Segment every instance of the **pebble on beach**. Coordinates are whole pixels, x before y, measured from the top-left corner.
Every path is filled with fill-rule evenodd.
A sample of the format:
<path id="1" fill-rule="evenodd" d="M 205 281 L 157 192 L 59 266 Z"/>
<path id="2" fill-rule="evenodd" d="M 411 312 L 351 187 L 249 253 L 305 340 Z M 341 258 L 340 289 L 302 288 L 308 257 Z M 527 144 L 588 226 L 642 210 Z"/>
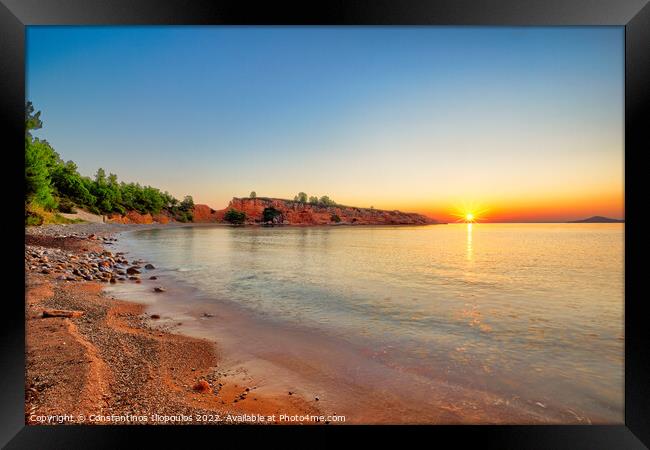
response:
<path id="1" fill-rule="evenodd" d="M 26 233 L 25 264 L 26 271 L 55 275 L 55 279 L 62 282 L 79 281 L 115 283 L 129 279 L 137 283 L 141 283 L 139 275 L 140 271 L 138 265 L 129 265 L 129 261 L 125 257 L 123 252 L 114 253 L 105 249 L 93 249 L 83 246 L 83 242 L 91 241 L 97 241 L 102 244 L 116 241 L 114 237 L 103 236 L 93 233 L 69 232 L 66 228 L 52 226 L 40 228 L 30 228 Z M 144 262 L 139 260 L 134 262 L 140 264 Z"/>

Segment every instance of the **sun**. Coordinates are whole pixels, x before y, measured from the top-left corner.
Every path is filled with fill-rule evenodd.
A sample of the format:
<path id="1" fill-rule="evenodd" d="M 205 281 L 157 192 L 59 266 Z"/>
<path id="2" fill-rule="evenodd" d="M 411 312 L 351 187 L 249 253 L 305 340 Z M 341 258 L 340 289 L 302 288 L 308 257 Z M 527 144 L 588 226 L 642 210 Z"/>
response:
<path id="1" fill-rule="evenodd" d="M 457 218 L 457 222 L 471 223 L 475 223 L 480 221 L 484 219 L 484 215 L 487 211 L 487 209 L 479 207 L 473 204 L 463 204 L 462 206 L 458 206 L 455 208 L 457 212 L 450 214 Z"/>

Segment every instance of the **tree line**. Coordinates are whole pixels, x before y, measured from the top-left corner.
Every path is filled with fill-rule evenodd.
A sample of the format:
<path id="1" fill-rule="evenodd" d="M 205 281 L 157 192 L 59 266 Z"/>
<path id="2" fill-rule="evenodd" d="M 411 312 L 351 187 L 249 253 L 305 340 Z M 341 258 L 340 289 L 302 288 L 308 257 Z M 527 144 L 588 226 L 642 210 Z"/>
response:
<path id="1" fill-rule="evenodd" d="M 156 214 L 166 211 L 176 220 L 183 222 L 191 221 L 194 204 L 192 197 L 187 195 L 181 202 L 167 192 L 151 186 L 143 186 L 138 183 L 118 182 L 117 174 L 107 173 L 100 167 L 93 178 L 80 175 L 76 164 L 72 161 L 65 162 L 46 140 L 33 137 L 31 131 L 42 128 L 43 124 L 40 118 L 41 112 L 35 112 L 32 102 L 27 102 L 25 114 L 25 190 L 26 220 L 31 223 L 39 223 L 35 218 L 39 211 L 62 212 L 74 212 L 75 207 L 80 207 L 96 214 L 124 214 L 131 209 L 143 214 L 149 213 Z"/>
<path id="2" fill-rule="evenodd" d="M 327 206 L 335 206 L 338 204 L 327 196 L 318 197 L 316 196 L 309 196 L 304 192 L 299 192 L 293 199 L 294 202 L 304 203 L 308 203 L 312 205 Z"/>
<path id="3" fill-rule="evenodd" d="M 322 206 L 335 206 L 338 204 L 327 196 L 318 197 L 316 196 L 309 196 L 304 192 L 300 192 L 294 197 L 293 201 L 299 203 L 315 205 Z M 250 191 L 249 198 L 253 199 L 258 197 L 255 191 Z"/>

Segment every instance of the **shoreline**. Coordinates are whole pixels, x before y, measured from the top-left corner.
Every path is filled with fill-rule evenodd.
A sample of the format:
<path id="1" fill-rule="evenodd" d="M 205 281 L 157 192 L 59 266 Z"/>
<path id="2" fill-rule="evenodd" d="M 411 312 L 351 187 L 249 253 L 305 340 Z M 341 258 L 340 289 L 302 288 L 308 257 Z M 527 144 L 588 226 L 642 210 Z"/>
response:
<path id="1" fill-rule="evenodd" d="M 97 392 L 114 397 L 114 393 L 105 394 L 106 389 L 114 384 L 114 372 L 137 371 L 157 374 L 153 380 L 145 379 L 141 400 L 113 407 L 115 411 L 137 412 L 138 408 L 155 408 L 167 411 L 194 411 L 200 414 L 228 411 L 244 414 L 293 414 L 336 415 L 337 411 L 347 416 L 346 423 L 427 423 L 431 424 L 492 423 L 542 424 L 547 423 L 592 423 L 588 418 L 573 414 L 519 402 L 515 404 L 504 402 L 494 394 L 441 383 L 432 386 L 419 382 L 416 373 L 412 385 L 403 386 L 405 378 L 392 379 L 382 376 L 370 382 L 350 383 L 340 373 L 360 362 L 357 355 L 342 342 L 314 338 L 314 333 L 291 332 L 268 323 L 258 326 L 252 318 L 234 315 L 225 308 L 217 307 L 215 319 L 203 320 L 197 310 L 190 314 L 191 293 L 170 286 L 170 293 L 149 294 L 156 299 L 154 304 L 143 303 L 136 290 L 133 301 L 115 300 L 110 292 L 100 292 L 110 284 L 93 281 L 71 282 L 53 279 L 52 275 L 28 272 L 35 285 L 27 287 L 28 294 L 49 289 L 60 303 L 38 300 L 29 302 L 27 326 L 28 334 L 28 382 L 25 387 L 30 393 L 30 334 L 43 337 L 45 332 L 33 326 L 55 320 L 68 328 L 64 335 L 80 343 L 89 361 L 100 361 L 80 365 L 87 375 L 86 389 L 97 398 Z M 179 225 L 127 225 L 95 224 L 95 229 L 81 224 L 58 226 L 69 235 L 103 229 L 109 240 L 91 240 L 69 237 L 57 242 L 89 247 L 89 242 L 102 249 L 113 245 L 112 236 L 124 232 L 175 227 Z M 131 354 L 157 355 L 144 360 L 145 369 L 131 368 L 110 350 L 111 340 L 93 339 L 93 333 L 113 336 Z M 38 311 L 46 307 L 98 310 L 78 318 L 38 318 Z M 286 344 L 284 355 L 270 355 L 242 342 L 250 336 L 262 341 L 278 339 Z M 58 367 L 46 367 L 40 372 L 57 371 L 63 380 L 75 365 L 55 360 Z M 213 334 L 187 332 L 190 327 L 214 321 Z M 185 299 L 177 311 L 165 310 L 165 296 Z M 114 285 L 153 287 L 146 278 L 154 272 L 142 271 L 144 284 L 131 280 Z M 209 385 L 210 393 L 199 394 L 192 388 L 202 377 Z M 48 409 L 28 397 L 26 420 L 34 404 L 37 414 Z M 127 383 L 122 388 L 130 395 L 141 388 Z M 186 348 L 169 362 L 165 362 L 174 348 Z M 34 350 L 32 359 L 51 349 L 31 346 Z M 152 385 L 162 386 L 166 396 L 159 395 Z M 41 230 L 43 235 L 56 234 L 58 230 Z M 328 384 L 321 383 L 326 378 L 334 380 Z M 153 320 L 147 312 L 159 315 Z M 319 356 L 313 356 L 314 348 L 318 349 Z"/>
<path id="2" fill-rule="evenodd" d="M 297 395 L 281 395 L 265 391 L 263 386 L 256 386 L 245 372 L 233 373 L 223 369 L 218 345 L 208 340 L 195 338 L 156 327 L 155 320 L 146 313 L 146 305 L 117 299 L 102 292 L 103 283 L 99 281 L 72 281 L 57 279 L 57 273 L 26 262 L 26 339 L 25 418 L 26 424 L 46 424 L 67 423 L 105 424 L 128 423 L 186 424 L 193 423 L 220 424 L 250 423 L 255 414 L 276 420 L 261 422 L 258 417 L 253 423 L 314 423 L 314 420 L 280 420 L 280 414 L 297 417 L 309 415 L 319 418 L 322 414 L 316 406 Z M 114 226 L 103 224 L 81 224 L 73 226 L 52 226 L 37 233 L 26 231 L 26 252 L 42 253 L 38 260 L 55 261 L 62 254 L 78 258 L 93 252 L 105 251 L 102 242 L 110 243 L 111 235 L 131 229 L 141 230 L 148 226 Z M 44 317 L 43 311 L 79 311 L 79 317 Z M 87 232 L 95 238 L 79 237 Z"/>

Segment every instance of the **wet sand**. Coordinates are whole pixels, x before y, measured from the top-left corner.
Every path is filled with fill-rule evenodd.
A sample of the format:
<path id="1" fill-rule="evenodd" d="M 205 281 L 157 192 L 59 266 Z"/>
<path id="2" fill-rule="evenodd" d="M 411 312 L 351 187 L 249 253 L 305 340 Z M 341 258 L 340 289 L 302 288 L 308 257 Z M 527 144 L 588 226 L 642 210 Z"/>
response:
<path id="1" fill-rule="evenodd" d="M 254 380 L 279 396 L 289 391 L 306 399 L 319 399 L 318 406 L 325 415 L 344 415 L 347 423 L 358 424 L 510 424 L 591 423 L 590 420 L 552 405 L 540 405 L 525 399 L 505 399 L 496 394 L 468 388 L 442 380 L 433 379 L 412 367 L 393 365 L 382 351 L 373 351 L 350 342 L 343 336 L 333 337 L 313 329 L 296 327 L 253 316 L 243 309 L 202 297 L 196 290 L 167 281 L 165 294 L 151 294 L 153 284 L 144 279 L 141 285 L 117 286 L 108 290 L 145 303 L 150 313 L 160 315 L 160 325 L 170 327 L 185 335 L 217 341 L 221 352 L 221 364 L 235 371 L 243 370 Z"/>

